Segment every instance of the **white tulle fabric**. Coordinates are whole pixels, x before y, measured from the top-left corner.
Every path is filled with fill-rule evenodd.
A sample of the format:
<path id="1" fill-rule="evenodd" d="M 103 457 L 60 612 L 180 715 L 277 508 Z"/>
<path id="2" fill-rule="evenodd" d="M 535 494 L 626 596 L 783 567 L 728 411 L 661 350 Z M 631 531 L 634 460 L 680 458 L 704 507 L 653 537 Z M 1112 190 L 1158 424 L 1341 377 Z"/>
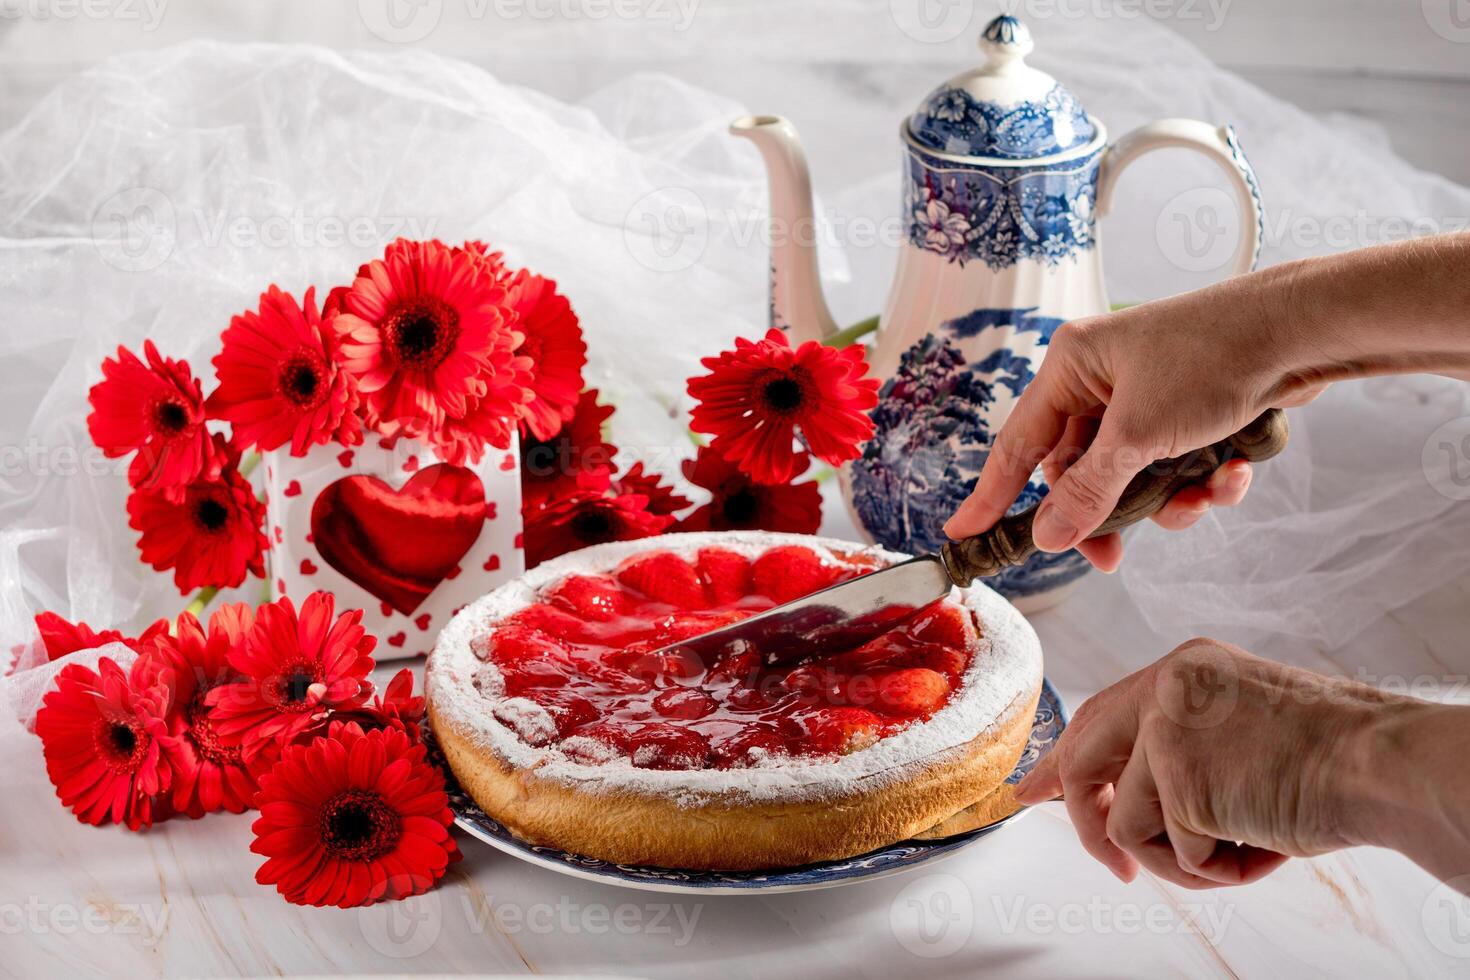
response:
<path id="1" fill-rule="evenodd" d="M 125 462 L 102 460 L 85 433 L 86 392 L 110 350 L 149 338 L 208 377 L 220 330 L 270 282 L 291 290 L 339 284 L 395 234 L 485 239 L 559 282 L 582 316 L 592 356 L 587 379 L 618 406 L 613 441 L 670 476 L 689 452 L 684 384 L 702 357 L 764 327 L 768 244 L 760 233 L 766 180 L 752 148 L 725 135 L 727 121 L 746 111 L 788 112 L 808 136 L 826 231 L 821 254 L 833 308 L 847 322 L 879 310 L 897 246 L 897 122 L 939 80 L 976 60 L 970 34 L 942 44 L 915 43 L 896 34 L 885 3 L 780 4 L 785 27 L 771 34 L 769 3 L 711 8 L 670 49 L 698 80 L 720 86 L 708 64 L 751 64 L 759 79 L 727 85 L 772 101 L 748 106 L 661 74 L 632 74 L 571 105 L 502 82 L 478 67 L 417 52 L 344 55 L 313 48 L 198 43 L 114 59 L 60 85 L 0 140 L 0 603 L 0 641 L 17 649 L 33 639 L 32 613 L 49 608 L 100 627 L 136 628 L 183 605 L 169 578 L 140 566 L 125 515 Z M 1169 633 L 1227 625 L 1288 633 L 1337 645 L 1383 613 L 1470 567 L 1470 510 L 1434 492 L 1419 459 L 1426 435 L 1443 420 L 1466 412 L 1464 391 L 1451 382 L 1407 379 L 1343 386 L 1296 416 L 1289 454 L 1261 470 L 1249 503 L 1177 536 L 1147 528 L 1133 536 L 1124 580 L 1152 626 Z M 1399 162 L 1374 134 L 1306 115 L 1217 69 L 1168 31 L 1143 21 L 1036 23 L 1037 64 L 1062 78 L 1114 135 L 1159 116 L 1189 116 L 1235 124 L 1260 176 L 1271 220 L 1264 263 L 1327 250 L 1298 231 L 1340 216 L 1470 215 L 1470 192 Z M 1132 302 L 1209 281 L 1170 264 L 1156 230 L 1166 200 L 1196 184 L 1220 185 L 1207 163 L 1162 154 L 1125 179 L 1104 230 L 1112 298 Z M 616 24 L 607 33 L 555 35 L 557 58 L 596 57 L 641 40 Z M 163 244 L 116 239 L 120 210 L 163 228 Z"/>

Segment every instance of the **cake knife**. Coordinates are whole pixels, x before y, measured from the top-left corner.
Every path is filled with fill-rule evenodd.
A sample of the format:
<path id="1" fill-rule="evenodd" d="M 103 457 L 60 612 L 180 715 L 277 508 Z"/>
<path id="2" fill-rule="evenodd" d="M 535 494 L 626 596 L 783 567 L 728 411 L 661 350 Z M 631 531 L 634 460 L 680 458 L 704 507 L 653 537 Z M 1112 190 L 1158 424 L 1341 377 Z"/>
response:
<path id="1" fill-rule="evenodd" d="M 843 582 L 713 631 L 672 644 L 656 652 L 689 651 L 711 664 L 719 654 L 751 648 L 773 665 L 850 650 L 911 618 L 926 606 L 948 595 L 952 587 L 969 587 L 974 581 L 1025 561 L 1038 550 L 1031 535 L 1036 506 L 1003 518 L 985 533 L 944 545 L 939 554 L 918 557 Z M 1284 412 L 1272 408 L 1230 437 L 1190 453 L 1152 463 L 1131 480 L 1112 513 L 1091 536 L 1095 537 L 1128 527 L 1159 511 L 1176 492 L 1208 478 L 1220 465 L 1235 458 L 1258 462 L 1278 455 L 1287 443 L 1288 427 Z"/>

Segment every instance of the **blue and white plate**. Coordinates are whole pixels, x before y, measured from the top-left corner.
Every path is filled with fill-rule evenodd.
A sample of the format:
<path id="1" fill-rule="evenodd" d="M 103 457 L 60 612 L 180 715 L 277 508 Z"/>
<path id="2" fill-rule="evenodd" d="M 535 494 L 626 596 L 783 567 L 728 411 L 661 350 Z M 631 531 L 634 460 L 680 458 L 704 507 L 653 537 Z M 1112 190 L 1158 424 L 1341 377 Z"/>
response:
<path id="1" fill-rule="evenodd" d="M 701 871 L 622 865 L 524 842 L 486 814 L 458 786 L 446 770 L 450 804 L 459 827 L 467 833 L 519 859 L 567 875 L 615 885 L 660 892 L 716 894 L 736 894 L 758 891 L 766 893 L 812 890 L 893 875 L 952 854 L 1022 816 L 1025 809 L 981 828 L 938 840 L 902 842 L 853 858 L 792 868 L 747 872 Z M 1067 713 L 1060 697 L 1049 681 L 1044 680 L 1031 735 L 1016 767 L 1006 782 L 1017 783 L 1055 743 L 1067 724 Z"/>

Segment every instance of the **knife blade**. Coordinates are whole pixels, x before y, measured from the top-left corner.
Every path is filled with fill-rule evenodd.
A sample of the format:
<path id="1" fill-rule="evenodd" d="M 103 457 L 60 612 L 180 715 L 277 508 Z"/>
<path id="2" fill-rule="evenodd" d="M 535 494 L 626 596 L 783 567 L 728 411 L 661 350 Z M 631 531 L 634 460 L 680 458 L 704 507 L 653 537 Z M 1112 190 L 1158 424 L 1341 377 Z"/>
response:
<path id="1" fill-rule="evenodd" d="M 661 648 L 657 653 L 691 652 L 708 664 L 723 654 L 752 649 L 772 666 L 849 651 L 901 624 L 957 587 L 966 588 L 976 580 L 1021 563 L 1037 552 L 1031 532 L 1036 510 L 1034 506 L 1020 513 L 1006 516 L 983 534 L 944 545 L 940 554 L 918 557 L 851 579 L 720 628 Z M 1289 431 L 1283 412 L 1272 408 L 1235 434 L 1192 453 L 1155 462 L 1135 475 L 1114 510 L 1092 536 L 1096 537 L 1127 527 L 1157 512 L 1180 489 L 1208 478 L 1219 466 L 1233 458 L 1261 462 L 1284 450 Z"/>

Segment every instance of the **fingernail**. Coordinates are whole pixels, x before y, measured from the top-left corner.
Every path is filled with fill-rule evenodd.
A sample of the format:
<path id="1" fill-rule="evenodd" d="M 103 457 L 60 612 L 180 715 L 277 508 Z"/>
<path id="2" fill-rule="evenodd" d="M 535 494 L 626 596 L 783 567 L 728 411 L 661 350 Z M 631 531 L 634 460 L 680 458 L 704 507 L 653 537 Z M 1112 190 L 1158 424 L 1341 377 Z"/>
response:
<path id="1" fill-rule="evenodd" d="M 1195 508 L 1186 511 L 1181 514 L 1179 519 L 1182 527 L 1187 527 L 1191 526 L 1199 520 L 1211 508 L 1207 502 Z"/>
<path id="2" fill-rule="evenodd" d="M 1074 545 L 1078 531 L 1054 505 L 1044 501 L 1037 515 L 1033 529 L 1033 538 L 1042 551 L 1062 551 Z"/>
<path id="3" fill-rule="evenodd" d="M 1231 490 L 1238 490 L 1244 488 L 1248 483 L 1250 479 L 1250 471 L 1243 467 L 1233 467 L 1228 476 L 1226 482 L 1226 487 Z"/>

